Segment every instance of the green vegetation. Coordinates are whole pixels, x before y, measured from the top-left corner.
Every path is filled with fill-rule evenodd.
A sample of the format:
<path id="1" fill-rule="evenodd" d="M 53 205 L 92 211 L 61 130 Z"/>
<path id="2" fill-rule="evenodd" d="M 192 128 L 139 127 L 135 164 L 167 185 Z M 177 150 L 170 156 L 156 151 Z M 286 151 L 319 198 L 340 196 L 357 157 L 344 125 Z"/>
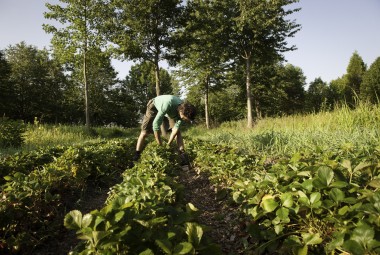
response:
<path id="1" fill-rule="evenodd" d="M 189 137 L 197 138 L 217 143 L 222 143 L 237 147 L 242 151 L 249 154 L 260 152 L 269 155 L 290 155 L 298 152 L 326 151 L 330 151 L 336 149 L 364 148 L 367 146 L 377 144 L 380 137 L 380 107 L 361 103 L 356 109 L 351 109 L 347 107 L 338 108 L 333 111 L 304 115 L 296 115 L 284 117 L 270 118 L 265 118 L 258 121 L 253 129 L 246 129 L 244 121 L 228 122 L 223 123 L 218 129 L 206 130 L 201 127 L 197 127 L 189 129 L 186 134 Z"/>
<path id="2" fill-rule="evenodd" d="M 245 251 L 261 254 L 319 254 L 339 252 L 346 252 L 357 255 L 380 253 L 380 207 L 380 182 L 379 107 L 360 103 L 354 110 L 344 106 L 331 112 L 263 119 L 257 122 L 254 129 L 250 130 L 245 127 L 245 122 L 228 122 L 212 130 L 194 127 L 185 131 L 186 146 L 190 159 L 198 174 L 205 173 L 215 188 L 217 198 L 229 200 L 239 210 L 244 234 L 237 240 Z M 20 252 L 37 249 L 46 241 L 56 238 L 64 227 L 75 231 L 82 240 L 72 252 L 94 254 L 109 251 L 116 253 L 127 250 L 133 253 L 154 254 L 195 254 L 220 253 L 220 248 L 206 235 L 207 229 L 198 222 L 199 209 L 183 201 L 184 192 L 191 192 L 175 181 L 180 170 L 175 147 L 159 146 L 149 142 L 143 153 L 141 160 L 131 168 L 130 161 L 133 154 L 137 130 L 125 130 L 117 128 L 97 128 L 89 132 L 78 126 L 53 126 L 36 124 L 27 126 L 25 145 L 14 154 L 2 157 L 0 164 L 1 181 L 0 234 L 0 248 L 5 252 Z M 82 210 L 78 201 L 83 190 L 93 184 L 105 187 L 113 185 L 103 206 L 88 213 Z"/>
<path id="3" fill-rule="evenodd" d="M 69 146 L 77 144 L 82 144 L 86 142 L 97 142 L 108 139 L 115 138 L 137 137 L 139 129 L 127 129 L 119 127 L 100 127 L 88 129 L 84 126 L 74 125 L 61 125 L 39 124 L 36 120 L 35 123 L 26 125 L 26 132 L 23 134 L 24 142 L 21 147 L 0 148 L 0 157 L 18 152 L 27 152 L 39 149 L 40 148 L 45 148 L 59 146 Z"/>
<path id="4" fill-rule="evenodd" d="M 1 118 L 0 119 L 0 147 L 5 147 L 3 148 L 12 147 L 18 147 L 22 145 L 24 139 L 23 134 L 25 131 L 25 126 L 23 122 L 19 121 L 11 120 L 5 117 Z"/>

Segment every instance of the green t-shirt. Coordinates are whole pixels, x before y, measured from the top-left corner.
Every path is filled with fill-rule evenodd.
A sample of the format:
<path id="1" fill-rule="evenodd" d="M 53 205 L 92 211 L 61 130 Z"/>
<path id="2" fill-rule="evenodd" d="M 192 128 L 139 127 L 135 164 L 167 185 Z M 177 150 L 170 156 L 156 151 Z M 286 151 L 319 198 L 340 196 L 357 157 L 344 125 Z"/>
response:
<path id="1" fill-rule="evenodd" d="M 178 112 L 178 107 L 183 101 L 178 97 L 170 95 L 160 95 L 153 99 L 154 100 L 154 104 L 158 112 L 153 122 L 153 130 L 155 131 L 159 131 L 160 129 L 160 125 L 162 124 L 164 116 L 166 116 L 174 120 L 176 122 L 175 123 L 174 127 L 179 128 L 182 122 Z"/>

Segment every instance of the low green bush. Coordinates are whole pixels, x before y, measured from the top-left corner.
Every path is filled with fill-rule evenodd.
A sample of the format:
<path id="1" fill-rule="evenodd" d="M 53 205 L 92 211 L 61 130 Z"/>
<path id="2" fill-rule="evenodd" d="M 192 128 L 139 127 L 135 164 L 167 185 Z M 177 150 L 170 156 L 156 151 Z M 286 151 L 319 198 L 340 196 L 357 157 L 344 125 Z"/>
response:
<path id="1" fill-rule="evenodd" d="M 26 130 L 26 126 L 25 125 L 22 121 L 18 120 L 12 120 L 8 118 L 4 117 L 3 117 L 1 118 L 0 119 L 0 147 L 6 148 L 9 147 L 19 147 L 23 144 L 24 140 L 23 134 Z"/>

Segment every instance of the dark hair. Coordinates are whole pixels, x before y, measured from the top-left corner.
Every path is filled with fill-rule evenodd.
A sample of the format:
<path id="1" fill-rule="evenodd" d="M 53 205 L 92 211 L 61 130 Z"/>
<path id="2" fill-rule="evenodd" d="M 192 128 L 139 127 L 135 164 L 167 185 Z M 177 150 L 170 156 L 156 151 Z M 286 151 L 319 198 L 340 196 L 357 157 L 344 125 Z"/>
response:
<path id="1" fill-rule="evenodd" d="M 183 102 L 179 107 L 179 111 L 180 111 L 188 118 L 193 121 L 195 119 L 196 113 L 196 108 L 191 104 L 187 102 Z"/>

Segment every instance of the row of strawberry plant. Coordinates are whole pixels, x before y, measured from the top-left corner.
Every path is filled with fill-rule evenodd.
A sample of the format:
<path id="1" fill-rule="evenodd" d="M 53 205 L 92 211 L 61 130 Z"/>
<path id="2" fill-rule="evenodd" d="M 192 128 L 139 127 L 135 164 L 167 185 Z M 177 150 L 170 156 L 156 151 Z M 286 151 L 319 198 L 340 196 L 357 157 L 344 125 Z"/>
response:
<path id="1" fill-rule="evenodd" d="M 200 141 L 194 141 L 188 144 L 195 164 L 202 171 L 209 171 L 212 180 L 227 190 L 233 200 L 240 205 L 242 210 L 248 218 L 247 231 L 251 240 L 244 240 L 247 250 L 253 250 L 260 254 L 318 254 L 340 252 L 344 251 L 353 254 L 380 254 L 380 152 L 378 147 L 374 146 L 365 148 L 336 149 L 329 152 L 320 151 L 300 153 L 271 160 L 263 156 L 255 155 L 239 155 L 236 149 Z"/>
<path id="2" fill-rule="evenodd" d="M 8 155 L 0 158 L 0 185 L 5 183 L 4 177 L 11 174 L 15 172 L 20 172 L 26 174 L 30 172 L 36 168 L 54 161 L 54 159 L 60 156 L 65 150 L 65 148 L 57 146 L 52 148 L 43 148 L 35 150 L 28 152 L 18 152 L 13 155 Z"/>
<path id="3" fill-rule="evenodd" d="M 65 226 L 77 232 L 79 238 L 83 240 L 72 252 L 72 254 L 182 254 L 219 254 L 221 249 L 204 237 L 204 228 L 196 222 L 199 211 L 191 204 L 184 204 L 181 198 L 184 191 L 183 186 L 175 182 L 173 177 L 180 170 L 177 155 L 166 148 L 150 143 L 145 149 L 139 162 L 132 168 L 124 172 L 122 182 L 114 186 L 111 190 L 103 208 L 84 215 L 78 210 L 73 210 L 65 216 Z"/>
<path id="4" fill-rule="evenodd" d="M 94 182 L 106 181 L 106 179 L 115 178 L 115 171 L 119 171 L 119 174 L 124 171 L 133 152 L 133 141 L 125 140 L 121 141 L 113 140 L 106 142 L 100 142 L 69 147 L 57 157 L 54 155 L 46 156 L 48 163 L 39 165 L 35 162 L 28 163 L 35 168 L 28 171 L 22 167 L 20 172 L 13 170 L 10 175 L 4 176 L 5 183 L 1 186 L 0 221 L 0 251 L 7 253 L 20 252 L 26 253 L 44 242 L 49 238 L 56 235 L 62 224 L 66 207 L 72 207 L 73 200 L 80 198 L 80 193 L 86 186 L 89 181 Z M 15 163 L 19 161 L 16 155 Z"/>

